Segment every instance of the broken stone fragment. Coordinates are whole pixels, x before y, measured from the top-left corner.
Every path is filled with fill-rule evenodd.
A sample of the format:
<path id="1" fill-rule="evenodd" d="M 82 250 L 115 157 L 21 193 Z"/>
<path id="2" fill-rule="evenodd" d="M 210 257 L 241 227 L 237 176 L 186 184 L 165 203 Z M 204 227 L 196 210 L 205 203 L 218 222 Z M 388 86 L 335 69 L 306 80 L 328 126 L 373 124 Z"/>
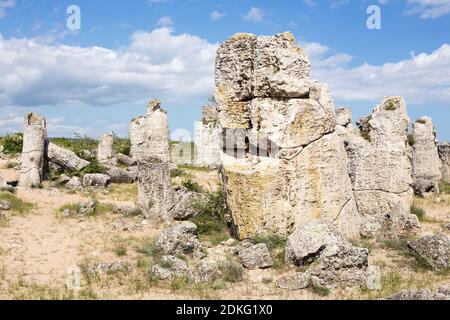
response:
<path id="1" fill-rule="evenodd" d="M 35 187 L 41 184 L 44 178 L 45 170 L 45 158 L 47 134 L 46 122 L 43 116 L 33 113 L 26 113 L 25 115 L 23 139 L 23 146 L 21 158 L 21 168 L 19 180 L 19 186 L 28 188 Z"/>
<path id="2" fill-rule="evenodd" d="M 189 275 L 189 279 L 195 283 L 209 283 L 221 278 L 222 274 L 219 263 L 215 261 L 205 259 L 200 261 L 195 267 L 190 270 Z"/>
<path id="3" fill-rule="evenodd" d="M 158 264 L 153 266 L 151 270 L 151 274 L 155 277 L 161 280 L 165 280 L 170 279 L 184 277 L 188 272 L 188 267 L 187 263 L 183 260 L 174 256 L 168 255 L 170 256 L 163 256 Z"/>
<path id="4" fill-rule="evenodd" d="M 108 165 L 106 173 L 110 178 L 110 182 L 113 183 L 132 183 L 137 180 L 137 167 L 121 168 L 122 167 L 113 166 L 109 166 Z"/>
<path id="5" fill-rule="evenodd" d="M 94 187 L 105 188 L 108 184 L 110 180 L 109 176 L 104 174 L 100 174 L 96 173 L 98 174 L 86 174 L 83 176 L 82 185 L 85 187 Z"/>
<path id="6" fill-rule="evenodd" d="M 205 195 L 196 192 L 188 191 L 185 187 L 180 186 L 180 187 L 175 188 L 174 203 L 174 207 L 170 211 L 170 215 L 176 220 L 187 220 L 198 215 L 200 213 L 200 209 L 201 201 L 205 201 Z"/>
<path id="7" fill-rule="evenodd" d="M 70 179 L 65 185 L 65 188 L 71 190 L 75 190 L 81 188 L 82 188 L 81 178 L 75 176 L 71 178 Z"/>
<path id="8" fill-rule="evenodd" d="M 408 242 L 408 248 L 422 259 L 435 270 L 445 270 L 450 268 L 450 238 L 443 233 L 436 233 L 438 234 L 421 237 L 417 240 Z"/>
<path id="9" fill-rule="evenodd" d="M 244 267 L 251 270 L 256 269 L 262 269 L 272 267 L 273 263 L 270 252 L 266 245 L 262 243 L 255 245 L 248 248 L 244 249 L 239 252 L 239 257 Z"/>
<path id="10" fill-rule="evenodd" d="M 412 132 L 413 142 L 412 170 L 413 178 L 413 186 L 414 190 L 417 195 L 424 196 L 429 193 L 438 193 L 440 189 L 438 185 L 442 177 L 441 167 L 441 163 L 436 142 L 436 134 L 432 120 L 428 117 L 422 117 L 413 124 L 413 134 Z"/>
<path id="11" fill-rule="evenodd" d="M 311 276 L 310 272 L 306 271 L 308 272 L 298 272 L 286 275 L 280 278 L 276 281 L 276 286 L 282 289 L 289 290 L 299 290 L 307 288 L 310 284 L 311 280 Z"/>
<path id="12" fill-rule="evenodd" d="M 340 108 L 336 109 L 336 125 L 342 126 L 345 127 L 350 124 L 351 124 L 352 120 L 352 113 L 351 109 L 344 107 L 345 108 Z"/>
<path id="13" fill-rule="evenodd" d="M 154 244 L 155 250 L 167 255 L 190 254 L 194 253 L 196 251 L 201 250 L 201 245 L 198 239 L 197 234 L 197 226 L 190 222 L 181 222 L 167 228 L 163 230 L 156 240 Z"/>
<path id="14" fill-rule="evenodd" d="M 64 170 L 68 170 L 72 171 L 77 170 L 81 170 L 90 164 L 85 160 L 78 157 L 75 153 L 71 151 L 58 146 L 52 143 L 48 143 L 47 157 L 50 162 L 56 165 L 60 168 Z"/>
<path id="15" fill-rule="evenodd" d="M 9 201 L 5 200 L 0 200 L 0 211 L 7 211 L 11 210 L 11 203 Z"/>
<path id="16" fill-rule="evenodd" d="M 126 155 L 119 153 L 115 156 L 116 158 L 118 163 L 127 166 L 133 166 L 137 164 L 132 158 Z"/>

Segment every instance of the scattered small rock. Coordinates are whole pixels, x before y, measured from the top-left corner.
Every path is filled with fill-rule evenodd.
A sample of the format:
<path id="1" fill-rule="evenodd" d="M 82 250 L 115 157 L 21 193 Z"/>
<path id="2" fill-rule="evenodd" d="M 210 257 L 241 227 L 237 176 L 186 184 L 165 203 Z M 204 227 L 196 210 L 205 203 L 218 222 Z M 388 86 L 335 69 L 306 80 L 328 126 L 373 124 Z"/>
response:
<path id="1" fill-rule="evenodd" d="M 155 249 L 165 254 L 170 255 L 185 254 L 189 254 L 201 251 L 201 245 L 198 239 L 197 234 L 197 226 L 190 222 L 182 222 L 173 225 L 163 230 L 155 242 Z"/>
<path id="2" fill-rule="evenodd" d="M 189 278 L 195 283 L 204 283 L 211 282 L 220 278 L 222 275 L 219 264 L 215 261 L 207 260 L 203 260 L 198 264 L 191 270 L 189 274 Z"/>
<path id="3" fill-rule="evenodd" d="M 11 210 L 11 203 L 9 201 L 5 200 L 0 200 L 0 211 L 7 211 Z"/>
<path id="4" fill-rule="evenodd" d="M 84 187 L 101 187 L 103 188 L 107 186 L 110 180 L 110 176 L 103 174 L 85 174 L 83 177 L 83 181 L 82 183 Z"/>
<path id="5" fill-rule="evenodd" d="M 304 289 L 308 287 L 311 281 L 311 274 L 308 272 L 297 272 L 292 274 L 286 275 L 282 277 L 276 281 L 276 286 L 282 289 L 291 290 L 299 290 Z"/>
<path id="6" fill-rule="evenodd" d="M 274 264 L 271 257 L 270 252 L 266 245 L 262 243 L 244 249 L 239 252 L 239 257 L 244 267 L 248 269 L 262 269 L 270 267 Z"/>

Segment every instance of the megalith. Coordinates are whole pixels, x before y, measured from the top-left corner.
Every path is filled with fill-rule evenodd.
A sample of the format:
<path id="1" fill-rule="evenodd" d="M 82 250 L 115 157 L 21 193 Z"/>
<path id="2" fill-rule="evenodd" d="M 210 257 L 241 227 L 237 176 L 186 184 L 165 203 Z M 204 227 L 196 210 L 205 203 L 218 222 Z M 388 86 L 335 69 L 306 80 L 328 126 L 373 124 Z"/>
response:
<path id="1" fill-rule="evenodd" d="M 357 208 L 362 217 L 361 233 L 366 236 L 377 236 L 387 230 L 401 231 L 406 228 L 415 227 L 418 223 L 413 216 L 409 214 L 413 198 L 412 179 L 411 150 L 408 144 L 407 132 L 409 121 L 405 101 L 400 97 L 387 97 L 375 108 L 370 116 L 360 119 L 357 123 L 359 129 L 347 136 L 345 143 L 350 162 L 350 172 Z"/>
<path id="2" fill-rule="evenodd" d="M 438 151 L 435 129 L 432 120 L 428 117 L 422 117 L 413 123 L 412 140 L 410 140 L 413 150 L 412 163 L 413 185 L 414 190 L 417 195 L 423 196 L 429 193 L 439 193 L 439 182 L 442 177 L 441 166 L 441 162 Z"/>
<path id="3" fill-rule="evenodd" d="M 45 164 L 47 137 L 46 121 L 42 115 L 30 112 L 25 114 L 23 138 L 23 148 L 21 158 L 21 167 L 19 181 L 19 186 L 29 188 L 38 186 L 43 181 L 45 173 Z"/>
<path id="4" fill-rule="evenodd" d="M 439 155 L 441 160 L 442 181 L 448 184 L 450 184 L 450 143 L 440 143 L 438 146 Z"/>
<path id="5" fill-rule="evenodd" d="M 336 118 L 333 102 L 327 87 L 310 79 L 310 62 L 303 50 L 299 48 L 291 33 L 282 33 L 274 36 L 257 36 L 250 34 L 236 34 L 219 47 L 217 54 L 215 75 L 218 118 L 221 137 L 221 156 L 223 181 L 232 220 L 232 230 L 237 237 L 242 239 L 261 234 L 276 234 L 285 237 L 298 226 L 311 221 L 321 221 L 332 222 L 346 236 L 355 237 L 359 235 L 360 222 L 354 199 L 348 168 L 348 159 L 343 142 L 335 130 Z"/>
<path id="6" fill-rule="evenodd" d="M 138 162 L 138 199 L 140 207 L 146 218 L 156 221 L 168 219 L 170 211 L 174 205 L 174 196 L 171 184 L 169 157 L 169 130 L 167 113 L 161 109 L 161 102 L 158 100 L 152 100 L 149 104 L 147 114 L 141 117 L 132 120 L 130 127 L 131 150 L 133 158 Z"/>
<path id="7" fill-rule="evenodd" d="M 106 133 L 102 135 L 101 134 L 99 141 L 97 157 L 97 160 L 102 163 L 108 163 L 114 156 L 114 135 L 111 133 Z"/>
<path id="8" fill-rule="evenodd" d="M 214 168 L 219 167 L 221 163 L 220 154 L 221 148 L 219 127 L 218 126 L 218 118 L 217 111 L 214 107 L 206 106 L 203 109 L 203 120 L 196 123 L 196 130 L 195 141 L 196 155 L 195 164 L 199 166 L 210 167 Z"/>

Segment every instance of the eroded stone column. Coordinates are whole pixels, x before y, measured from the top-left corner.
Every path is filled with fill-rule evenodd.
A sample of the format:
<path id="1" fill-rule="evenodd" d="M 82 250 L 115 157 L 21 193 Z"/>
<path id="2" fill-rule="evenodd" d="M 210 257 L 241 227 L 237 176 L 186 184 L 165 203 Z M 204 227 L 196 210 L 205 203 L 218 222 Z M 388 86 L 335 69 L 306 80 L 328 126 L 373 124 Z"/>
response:
<path id="1" fill-rule="evenodd" d="M 99 162 L 106 163 L 110 161 L 114 156 L 114 135 L 111 133 L 106 133 L 102 135 L 101 135 L 99 139 L 98 151 L 97 158 Z"/>
<path id="2" fill-rule="evenodd" d="M 450 184 L 450 143 L 442 143 L 438 145 L 439 154 L 441 161 L 441 163 L 442 181 L 448 184 Z"/>
<path id="3" fill-rule="evenodd" d="M 23 144 L 23 148 L 21 158 L 21 168 L 19 180 L 19 186 L 28 188 L 37 186 L 43 181 L 45 172 L 44 173 L 45 163 L 45 154 L 47 135 L 46 123 L 45 119 L 42 115 L 33 113 L 26 113 L 24 123 Z"/>
<path id="4" fill-rule="evenodd" d="M 422 117 L 413 124 L 412 140 L 410 140 L 413 150 L 412 164 L 413 176 L 413 185 L 415 193 L 421 196 L 424 196 L 429 193 L 439 193 L 439 182 L 442 178 L 441 165 L 436 140 L 436 134 L 432 120 L 428 117 Z"/>
<path id="5" fill-rule="evenodd" d="M 174 206 L 173 193 L 170 177 L 169 152 L 169 130 L 167 113 L 161 109 L 159 100 L 154 100 L 149 103 L 148 111 L 146 115 L 132 120 L 130 127 L 130 136 L 132 147 L 132 155 L 138 164 L 138 197 L 140 206 L 146 218 L 156 221 L 169 218 L 169 211 Z"/>
<path id="6" fill-rule="evenodd" d="M 203 118 L 201 122 L 197 122 L 196 127 L 195 143 L 196 151 L 196 165 L 208 167 L 219 167 L 221 163 L 220 156 L 221 147 L 220 136 L 218 125 L 217 112 L 215 108 L 207 106 L 203 108 Z"/>

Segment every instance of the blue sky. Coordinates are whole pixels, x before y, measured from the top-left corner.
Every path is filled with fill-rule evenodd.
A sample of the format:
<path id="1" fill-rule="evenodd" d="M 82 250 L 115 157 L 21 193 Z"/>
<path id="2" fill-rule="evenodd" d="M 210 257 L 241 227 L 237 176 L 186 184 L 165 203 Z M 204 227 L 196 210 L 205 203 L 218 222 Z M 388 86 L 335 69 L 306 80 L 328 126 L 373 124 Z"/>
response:
<path id="1" fill-rule="evenodd" d="M 145 112 L 146 100 L 160 97 L 169 113 L 171 130 L 183 128 L 193 131 L 195 121 L 201 117 L 201 107 L 213 93 L 213 67 L 216 47 L 236 32 L 248 32 L 267 35 L 291 30 L 312 60 L 313 76 L 323 82 L 329 84 L 336 106 L 351 106 L 355 119 L 368 114 L 385 95 L 403 95 L 407 101 L 410 116 L 413 120 L 423 115 L 430 115 L 435 121 L 439 140 L 450 140 L 450 0 L 303 0 L 289 1 L 139 0 L 123 1 L 119 0 L 69 1 L 0 0 L 0 110 L 0 134 L 20 130 L 24 111 L 42 112 L 48 119 L 50 136 L 71 136 L 74 132 L 94 136 L 111 129 L 125 136 L 132 118 Z M 81 10 L 81 30 L 74 32 L 66 28 L 66 7 L 77 4 Z M 370 30 L 366 27 L 367 7 L 374 4 L 381 8 L 382 30 Z"/>

